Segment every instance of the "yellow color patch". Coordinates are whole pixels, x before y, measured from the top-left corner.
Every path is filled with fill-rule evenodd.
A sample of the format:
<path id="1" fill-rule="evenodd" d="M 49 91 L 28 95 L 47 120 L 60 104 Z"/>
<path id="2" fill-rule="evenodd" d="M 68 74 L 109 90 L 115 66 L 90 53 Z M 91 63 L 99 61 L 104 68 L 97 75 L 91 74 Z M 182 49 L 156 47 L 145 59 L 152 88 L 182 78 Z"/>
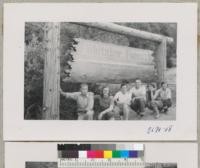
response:
<path id="1" fill-rule="evenodd" d="M 112 151 L 104 151 L 104 158 L 112 158 Z"/>

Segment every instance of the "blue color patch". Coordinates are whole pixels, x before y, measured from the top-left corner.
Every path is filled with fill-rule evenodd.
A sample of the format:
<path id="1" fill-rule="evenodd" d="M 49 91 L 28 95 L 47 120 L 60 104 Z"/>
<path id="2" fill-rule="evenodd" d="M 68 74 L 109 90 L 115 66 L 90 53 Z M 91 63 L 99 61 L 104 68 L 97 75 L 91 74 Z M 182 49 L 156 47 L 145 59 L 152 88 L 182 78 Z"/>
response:
<path id="1" fill-rule="evenodd" d="M 129 151 L 129 157 L 132 158 L 137 158 L 138 156 L 138 151 L 134 151 L 133 150 Z"/>
<path id="2" fill-rule="evenodd" d="M 119 152 L 121 153 L 120 154 L 121 158 L 129 158 L 129 151 L 127 150 L 123 150 Z"/>

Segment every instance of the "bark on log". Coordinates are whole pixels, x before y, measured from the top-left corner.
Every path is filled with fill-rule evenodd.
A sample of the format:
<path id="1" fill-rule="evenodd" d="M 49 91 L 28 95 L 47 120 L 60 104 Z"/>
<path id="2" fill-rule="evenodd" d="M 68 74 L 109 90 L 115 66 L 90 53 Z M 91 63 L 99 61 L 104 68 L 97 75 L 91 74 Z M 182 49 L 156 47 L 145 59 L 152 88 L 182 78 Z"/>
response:
<path id="1" fill-rule="evenodd" d="M 158 81 L 157 79 L 158 83 L 159 83 L 163 81 L 165 81 L 166 68 L 167 66 L 166 67 L 167 62 L 166 64 L 167 48 L 167 44 L 166 39 L 163 39 L 161 43 L 159 45 L 156 51 L 155 52 L 156 63 L 157 69 L 156 67 L 157 71 L 157 75 Z"/>
<path id="2" fill-rule="evenodd" d="M 168 43 L 172 43 L 173 42 L 173 38 L 164 36 L 162 35 L 157 34 L 148 32 L 147 31 L 143 31 L 128 27 L 112 23 L 96 22 L 73 22 L 71 23 L 76 24 L 91 27 L 97 28 L 102 30 L 114 33 L 117 33 L 123 35 L 137 37 L 144 39 L 150 40 L 152 41 L 163 42 L 161 41 L 165 38 Z"/>
<path id="3" fill-rule="evenodd" d="M 79 42 L 76 46 L 76 52 L 72 53 L 74 60 L 71 64 L 72 68 L 70 74 L 71 72 L 71 77 L 67 77 L 64 81 L 77 82 L 90 82 L 97 83 L 101 82 L 106 83 L 120 83 L 124 80 L 127 80 L 131 82 L 138 78 L 139 78 L 143 81 L 155 81 L 156 77 L 155 72 L 156 74 L 154 58 L 152 56 L 152 51 L 116 45 L 108 43 L 104 43 L 95 41 L 80 39 L 75 39 Z"/>
<path id="4" fill-rule="evenodd" d="M 50 22 L 46 24 L 46 31 L 45 35 L 47 47 L 44 63 L 44 73 L 43 94 L 43 118 L 46 119 L 59 119 L 59 113 L 60 95 L 59 91 L 60 85 L 60 23 L 56 23 Z"/>

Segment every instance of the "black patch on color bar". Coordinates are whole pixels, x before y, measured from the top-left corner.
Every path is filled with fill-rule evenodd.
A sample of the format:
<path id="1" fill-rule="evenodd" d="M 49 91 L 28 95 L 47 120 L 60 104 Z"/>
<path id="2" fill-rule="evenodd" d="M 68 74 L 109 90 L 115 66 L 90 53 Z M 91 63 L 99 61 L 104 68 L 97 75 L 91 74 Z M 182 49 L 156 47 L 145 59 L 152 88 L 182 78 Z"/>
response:
<path id="1" fill-rule="evenodd" d="M 62 158 L 78 158 L 79 155 L 78 150 L 63 150 L 62 153 Z"/>
<path id="2" fill-rule="evenodd" d="M 81 145 L 73 144 L 58 144 L 57 147 L 58 150 L 78 150 L 76 151 L 81 150 L 91 150 L 91 144 L 79 144 Z"/>

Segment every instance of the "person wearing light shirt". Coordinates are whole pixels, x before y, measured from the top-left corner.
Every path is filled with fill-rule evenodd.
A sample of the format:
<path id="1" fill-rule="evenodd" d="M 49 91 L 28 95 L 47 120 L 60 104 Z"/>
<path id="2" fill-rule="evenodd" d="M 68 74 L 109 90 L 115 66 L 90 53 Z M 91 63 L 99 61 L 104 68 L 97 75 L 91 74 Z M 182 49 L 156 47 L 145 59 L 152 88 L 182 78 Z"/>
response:
<path id="1" fill-rule="evenodd" d="M 143 116 L 145 113 L 146 96 L 146 89 L 142 84 L 141 80 L 139 79 L 137 79 L 135 83 L 135 88 L 134 86 L 131 90 L 130 88 L 131 99 L 132 97 L 130 107 L 138 114 L 141 116 Z"/>
<path id="2" fill-rule="evenodd" d="M 161 84 L 161 88 L 157 90 L 153 98 L 152 105 L 152 109 L 153 107 L 154 112 L 156 112 L 156 118 L 159 118 L 160 111 L 165 113 L 167 112 L 169 107 L 171 107 L 172 103 L 171 98 L 171 91 L 168 87 L 167 83 L 166 82 L 162 82 Z"/>
<path id="3" fill-rule="evenodd" d="M 120 116 L 121 115 L 124 117 L 121 117 L 125 120 L 128 120 L 129 118 L 129 107 L 131 99 L 131 95 L 130 94 L 127 90 L 127 85 L 126 83 L 122 83 L 121 86 L 121 87 L 120 91 L 117 92 L 114 97 L 115 106 L 114 108 L 115 114 L 116 116 L 118 112 Z"/>
<path id="4" fill-rule="evenodd" d="M 67 92 L 63 92 L 60 88 L 60 93 L 67 98 L 69 98 L 73 99 L 77 102 L 77 106 L 78 120 L 93 120 L 93 116 L 94 112 L 93 110 L 94 102 L 94 94 L 92 92 L 88 92 L 88 85 L 83 83 L 80 88 L 80 92 L 73 92 L 71 93 Z"/>

